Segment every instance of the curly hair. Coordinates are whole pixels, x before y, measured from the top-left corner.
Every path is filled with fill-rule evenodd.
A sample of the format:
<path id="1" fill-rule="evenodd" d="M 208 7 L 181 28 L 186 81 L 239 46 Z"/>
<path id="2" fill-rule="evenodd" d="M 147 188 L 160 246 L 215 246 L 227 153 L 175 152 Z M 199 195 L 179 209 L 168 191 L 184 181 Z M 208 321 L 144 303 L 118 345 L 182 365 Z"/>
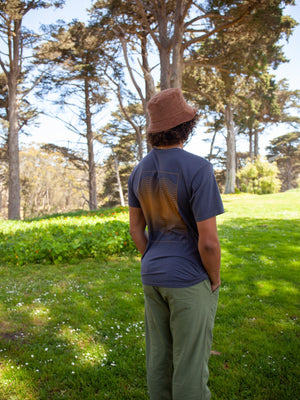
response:
<path id="1" fill-rule="evenodd" d="M 199 116 L 197 113 L 192 120 L 185 122 L 170 129 L 165 131 L 154 133 L 147 133 L 147 140 L 151 145 L 152 147 L 157 146 L 166 146 L 178 144 L 181 142 L 186 142 L 189 136 L 192 132 L 198 122 Z"/>

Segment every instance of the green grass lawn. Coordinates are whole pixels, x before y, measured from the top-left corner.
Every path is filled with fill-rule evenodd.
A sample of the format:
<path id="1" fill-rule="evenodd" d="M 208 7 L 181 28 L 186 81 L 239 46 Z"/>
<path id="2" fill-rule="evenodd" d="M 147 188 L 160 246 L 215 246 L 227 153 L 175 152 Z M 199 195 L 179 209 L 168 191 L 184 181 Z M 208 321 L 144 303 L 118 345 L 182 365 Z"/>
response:
<path id="1" fill-rule="evenodd" d="M 119 400 L 148 399 L 145 372 L 143 301 L 138 258 L 133 251 L 127 235 L 128 224 L 125 209 L 92 214 L 78 214 L 24 222 L 0 222 L 0 256 L 5 262 L 0 268 L 0 400 L 56 400 L 60 399 L 93 400 L 100 399 Z M 222 284 L 214 334 L 213 353 L 210 359 L 210 386 L 213 400 L 255 399 L 283 400 L 300 398 L 299 341 L 300 190 L 272 195 L 224 195 L 225 214 L 218 218 L 222 255 Z M 43 255 L 32 263 L 30 253 L 37 251 L 44 238 L 52 247 L 53 263 L 49 263 L 47 249 L 43 249 Z M 94 241 L 92 258 L 85 257 L 90 245 L 88 238 L 97 234 L 102 238 L 101 247 Z M 107 239 L 96 232 L 105 228 Z M 59 251 L 62 245 L 67 250 Z M 81 228 L 83 239 L 79 233 Z M 112 255 L 114 250 L 118 256 Z"/>

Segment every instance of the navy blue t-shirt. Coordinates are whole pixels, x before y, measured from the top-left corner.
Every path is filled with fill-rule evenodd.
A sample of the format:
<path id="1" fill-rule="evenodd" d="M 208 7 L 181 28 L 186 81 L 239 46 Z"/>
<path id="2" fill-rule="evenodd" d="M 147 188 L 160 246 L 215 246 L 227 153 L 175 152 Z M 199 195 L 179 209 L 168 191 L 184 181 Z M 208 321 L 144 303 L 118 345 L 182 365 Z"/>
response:
<path id="1" fill-rule="evenodd" d="M 128 190 L 129 206 L 141 208 L 147 224 L 149 239 L 147 247 L 142 257 L 141 273 L 143 284 L 162 287 L 187 287 L 198 283 L 208 278 L 200 257 L 198 249 L 198 237 L 197 222 L 213 217 L 224 212 L 223 206 L 214 174 L 212 166 L 207 160 L 179 148 L 161 149 L 153 148 L 147 155 L 134 169 L 128 181 Z"/>

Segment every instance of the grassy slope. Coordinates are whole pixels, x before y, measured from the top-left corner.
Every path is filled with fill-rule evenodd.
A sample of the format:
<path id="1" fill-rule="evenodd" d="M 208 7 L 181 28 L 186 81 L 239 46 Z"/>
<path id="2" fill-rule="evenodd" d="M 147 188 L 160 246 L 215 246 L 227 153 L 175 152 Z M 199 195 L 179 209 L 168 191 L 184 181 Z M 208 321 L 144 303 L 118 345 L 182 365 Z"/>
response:
<path id="1" fill-rule="evenodd" d="M 283 399 L 296 398 L 300 395 L 299 386 L 299 353 L 298 349 L 299 333 L 299 305 L 300 215 L 300 191 L 264 196 L 224 197 L 224 206 L 229 212 L 220 218 L 220 236 L 223 252 L 222 272 L 223 282 L 215 332 L 215 349 L 222 353 L 220 357 L 212 357 L 211 361 L 212 369 L 211 378 L 216 399 Z"/>
<path id="2" fill-rule="evenodd" d="M 91 259 L 76 264 L 0 266 L 0 400 L 108 399 L 113 400 L 147 399 L 145 375 L 143 323 L 143 298 L 139 273 L 139 260 L 133 256 L 125 256 L 102 261 Z M 299 190 L 275 195 L 261 196 L 224 196 L 224 204 L 227 212 L 218 218 L 221 244 L 223 252 L 222 271 L 222 285 L 214 335 L 213 354 L 210 360 L 210 385 L 214 400 L 254 399 L 281 400 L 300 397 L 299 384 L 299 347 L 299 251 L 300 235 L 299 217 L 300 213 Z"/>

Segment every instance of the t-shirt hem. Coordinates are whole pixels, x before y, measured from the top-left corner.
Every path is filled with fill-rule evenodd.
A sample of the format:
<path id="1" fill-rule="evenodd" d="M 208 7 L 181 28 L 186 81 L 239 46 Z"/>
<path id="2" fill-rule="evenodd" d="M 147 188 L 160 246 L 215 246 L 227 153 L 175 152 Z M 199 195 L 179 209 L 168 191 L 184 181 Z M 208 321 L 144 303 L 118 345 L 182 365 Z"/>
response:
<path id="1" fill-rule="evenodd" d="M 143 279 L 143 275 L 142 278 L 142 284 L 146 286 L 152 286 L 166 288 L 181 288 L 193 286 L 207 279 L 208 279 L 208 275 L 206 273 L 202 275 L 197 279 L 190 281 L 167 281 L 169 282 L 161 281 L 150 281 L 146 279 Z"/>

